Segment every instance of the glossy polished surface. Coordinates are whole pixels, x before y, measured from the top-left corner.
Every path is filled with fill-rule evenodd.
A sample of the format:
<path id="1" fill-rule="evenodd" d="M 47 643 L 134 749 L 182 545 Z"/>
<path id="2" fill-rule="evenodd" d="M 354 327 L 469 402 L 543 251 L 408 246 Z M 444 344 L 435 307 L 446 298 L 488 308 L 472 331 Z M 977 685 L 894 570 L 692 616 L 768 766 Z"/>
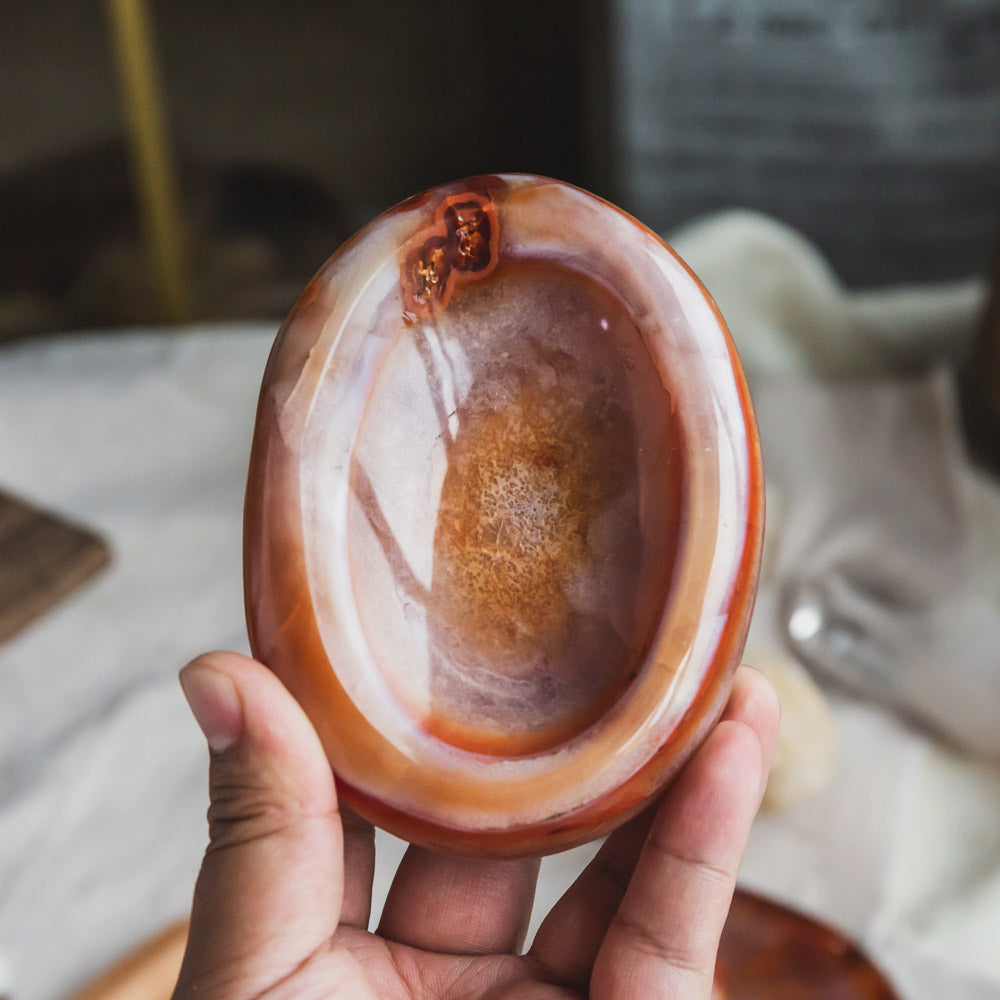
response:
<path id="1" fill-rule="evenodd" d="M 720 944 L 713 1000 L 900 1000 L 883 975 L 857 947 L 838 931 L 752 893 L 739 890 L 735 894 Z"/>
<path id="2" fill-rule="evenodd" d="M 598 836 L 637 811 L 677 770 L 721 711 L 746 633 L 756 582 L 762 521 L 758 448 L 747 393 L 724 324 L 698 281 L 656 237 L 609 204 L 556 181 L 515 175 L 475 178 L 420 195 L 387 212 L 347 243 L 310 283 L 278 335 L 262 386 L 247 494 L 245 540 L 247 610 L 253 651 L 278 674 L 307 710 L 324 742 L 343 794 L 359 811 L 402 837 L 456 850 L 497 854 L 545 853 Z"/>

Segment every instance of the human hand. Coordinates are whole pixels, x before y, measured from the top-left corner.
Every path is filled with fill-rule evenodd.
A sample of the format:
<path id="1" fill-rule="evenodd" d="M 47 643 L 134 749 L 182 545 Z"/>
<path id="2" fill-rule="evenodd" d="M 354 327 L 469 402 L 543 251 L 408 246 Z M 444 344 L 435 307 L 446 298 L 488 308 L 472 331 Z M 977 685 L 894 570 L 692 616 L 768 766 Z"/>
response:
<path id="1" fill-rule="evenodd" d="M 368 933 L 375 854 L 373 828 L 338 802 L 330 768 L 312 726 L 293 698 L 264 665 L 233 653 L 210 653 L 182 670 L 182 685 L 210 747 L 210 840 L 195 890 L 188 946 L 173 1000 L 250 1000 L 256 998 L 351 1000 L 568 1000 L 588 996 L 602 1000 L 707 1000 L 711 995 L 716 953 L 749 830 L 763 793 L 778 726 L 777 698 L 762 674 L 740 667 L 723 718 L 655 806 L 614 832 L 542 923 L 529 950 L 522 954 L 539 862 L 452 857 L 411 845 L 399 866 L 376 933 Z"/>

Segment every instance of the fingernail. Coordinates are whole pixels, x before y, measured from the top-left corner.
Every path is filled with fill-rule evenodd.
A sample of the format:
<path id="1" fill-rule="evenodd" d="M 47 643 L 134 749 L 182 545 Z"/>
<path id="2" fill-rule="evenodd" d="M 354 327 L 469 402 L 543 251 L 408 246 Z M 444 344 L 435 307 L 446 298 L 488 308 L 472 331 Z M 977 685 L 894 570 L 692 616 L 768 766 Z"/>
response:
<path id="1" fill-rule="evenodd" d="M 243 731 L 243 719 L 242 706 L 235 686 L 228 676 L 210 667 L 191 663 L 180 672 L 181 687 L 193 714 L 206 739 L 210 750 L 214 753 L 222 753 L 234 746 L 241 739 Z"/>

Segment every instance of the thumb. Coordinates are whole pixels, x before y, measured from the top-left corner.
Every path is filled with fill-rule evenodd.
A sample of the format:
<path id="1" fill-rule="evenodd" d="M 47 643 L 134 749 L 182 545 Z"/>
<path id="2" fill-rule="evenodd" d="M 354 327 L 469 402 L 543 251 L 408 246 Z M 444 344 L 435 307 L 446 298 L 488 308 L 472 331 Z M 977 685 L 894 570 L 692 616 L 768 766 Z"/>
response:
<path id="1" fill-rule="evenodd" d="M 277 678 L 262 664 L 237 654 L 216 652 L 199 657 L 181 671 L 181 685 L 210 749 L 209 843 L 195 887 L 189 941 L 175 997 L 194 995 L 230 1000 L 256 996 L 288 975 L 331 938 L 337 925 L 343 893 L 343 841 L 332 774 L 319 740 L 306 716 Z"/>

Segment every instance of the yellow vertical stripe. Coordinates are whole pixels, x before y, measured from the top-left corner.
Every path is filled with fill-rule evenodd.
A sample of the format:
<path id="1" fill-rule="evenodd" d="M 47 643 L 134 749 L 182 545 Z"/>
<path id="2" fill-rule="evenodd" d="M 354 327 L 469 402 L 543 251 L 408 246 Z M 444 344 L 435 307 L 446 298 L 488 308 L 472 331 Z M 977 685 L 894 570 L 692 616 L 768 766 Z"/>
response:
<path id="1" fill-rule="evenodd" d="M 166 133 L 161 86 L 158 78 L 145 0 L 105 0 L 111 26 L 123 96 L 136 189 L 146 245 L 164 319 L 174 323 L 190 317 L 190 296 L 185 273 L 183 238 L 178 187 Z"/>

